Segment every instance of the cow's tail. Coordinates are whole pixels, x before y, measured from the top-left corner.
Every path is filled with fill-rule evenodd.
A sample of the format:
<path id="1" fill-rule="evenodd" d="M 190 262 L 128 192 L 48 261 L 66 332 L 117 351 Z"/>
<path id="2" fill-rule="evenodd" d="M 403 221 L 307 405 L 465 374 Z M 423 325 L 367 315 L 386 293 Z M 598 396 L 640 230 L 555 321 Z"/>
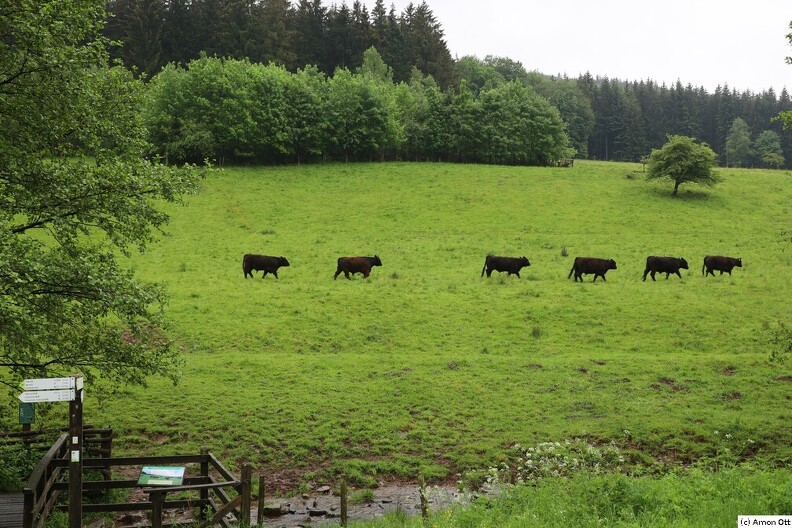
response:
<path id="1" fill-rule="evenodd" d="M 485 259 L 484 267 L 483 268 L 481 273 L 481 277 L 483 277 L 487 267 L 487 259 Z"/>
<path id="2" fill-rule="evenodd" d="M 575 270 L 575 263 L 573 263 L 573 265 L 568 275 L 568 278 L 571 278 L 573 273 Z"/>
<path id="3" fill-rule="evenodd" d="M 706 275 L 705 274 L 706 263 L 706 259 L 705 257 L 702 267 L 702 276 Z"/>

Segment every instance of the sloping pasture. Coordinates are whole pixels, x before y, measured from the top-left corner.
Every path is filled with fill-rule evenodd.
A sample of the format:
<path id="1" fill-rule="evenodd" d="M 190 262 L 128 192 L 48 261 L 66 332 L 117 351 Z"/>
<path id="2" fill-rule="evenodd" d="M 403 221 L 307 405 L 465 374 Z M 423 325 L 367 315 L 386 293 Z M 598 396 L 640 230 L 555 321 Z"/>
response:
<path id="1" fill-rule="evenodd" d="M 582 436 L 601 442 L 613 440 L 645 462 L 681 463 L 730 451 L 772 463 L 789 462 L 792 442 L 792 365 L 772 364 L 764 324 L 792 317 L 792 248 L 781 232 L 792 227 L 792 176 L 780 171 L 722 170 L 725 181 L 713 189 L 685 188 L 673 199 L 670 186 L 644 182 L 640 165 L 577 161 L 573 169 L 436 164 L 343 164 L 266 168 L 232 168 L 210 176 L 186 207 L 173 207 L 169 234 L 131 262 L 142 279 L 164 283 L 170 292 L 171 333 L 183 348 L 186 362 L 181 382 L 175 387 L 160 379 L 101 402 L 86 401 L 87 419 L 119 429 L 121 451 L 188 452 L 205 445 L 230 460 L 248 460 L 260 467 L 309 478 L 312 472 L 342 469 L 363 482 L 382 475 L 452 477 L 456 471 L 496 463 L 515 441 L 524 444 Z M 287 256 L 292 266 L 279 270 L 280 279 L 244 279 L 240 263 L 245 252 Z M 574 256 L 614 258 L 619 266 L 604 281 L 577 283 L 567 278 Z M 691 265 L 680 278 L 641 281 L 646 255 L 684 256 Z M 367 279 L 332 280 L 339 255 L 377 255 L 384 261 Z M 480 277 L 486 253 L 529 257 L 521 279 L 495 272 L 490 279 Z M 702 260 L 707 253 L 743 257 L 744 266 L 729 276 L 701 277 Z"/>

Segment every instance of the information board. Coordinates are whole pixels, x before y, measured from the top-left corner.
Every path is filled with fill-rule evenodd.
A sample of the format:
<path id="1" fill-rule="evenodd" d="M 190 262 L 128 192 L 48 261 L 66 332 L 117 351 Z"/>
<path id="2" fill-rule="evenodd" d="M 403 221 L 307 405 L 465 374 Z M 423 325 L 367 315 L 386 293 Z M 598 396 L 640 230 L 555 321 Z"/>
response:
<path id="1" fill-rule="evenodd" d="M 183 482 L 185 467 L 161 466 L 142 466 L 141 473 L 138 482 L 139 486 L 180 486 Z"/>

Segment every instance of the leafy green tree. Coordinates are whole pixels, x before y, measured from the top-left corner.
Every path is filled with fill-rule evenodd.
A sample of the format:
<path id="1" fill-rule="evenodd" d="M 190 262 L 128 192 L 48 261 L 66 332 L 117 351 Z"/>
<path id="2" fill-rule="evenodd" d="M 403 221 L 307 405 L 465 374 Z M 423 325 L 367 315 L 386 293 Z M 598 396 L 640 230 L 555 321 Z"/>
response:
<path id="1" fill-rule="evenodd" d="M 750 131 L 745 121 L 738 117 L 734 121 L 726 140 L 725 150 L 726 158 L 726 166 L 743 167 L 748 165 L 752 156 L 751 146 Z"/>
<path id="2" fill-rule="evenodd" d="M 505 83 L 506 79 L 495 68 L 474 56 L 465 56 L 456 61 L 457 73 L 460 79 L 466 83 L 467 88 L 477 96 L 482 90 L 494 88 Z"/>
<path id="3" fill-rule="evenodd" d="M 17 392 L 19 378 L 81 373 L 92 381 L 141 382 L 154 373 L 176 378 L 181 358 L 163 332 L 164 293 L 160 287 L 141 284 L 117 257 L 146 247 L 169 218 L 155 207 L 160 200 L 176 201 L 183 193 L 195 190 L 195 173 L 187 169 L 168 168 L 143 158 L 146 148 L 139 113 L 143 85 L 122 68 L 108 68 L 107 43 L 100 35 L 105 18 L 104 1 L 16 0 L 13 9 L 0 9 L 0 113 L 4 120 L 0 132 L 0 378 L 0 382 Z"/>
<path id="4" fill-rule="evenodd" d="M 588 153 L 588 140 L 594 125 L 594 115 L 590 102 L 585 96 L 576 82 L 568 79 L 551 79 L 546 76 L 532 73 L 527 75 L 529 84 L 541 95 L 557 108 L 566 125 L 571 147 L 575 150 L 575 155 L 584 158 Z"/>
<path id="5" fill-rule="evenodd" d="M 716 155 L 706 143 L 696 143 L 694 139 L 686 136 L 669 136 L 667 143 L 660 149 L 653 150 L 649 158 L 647 166 L 647 180 L 662 179 L 669 179 L 674 182 L 673 195 L 677 195 L 679 186 L 684 183 L 697 183 L 703 185 L 711 186 L 720 181 L 720 177 L 712 171 L 716 161 Z"/>
<path id="6" fill-rule="evenodd" d="M 480 97 L 481 112 L 478 130 L 481 142 L 483 159 L 478 160 L 486 163 L 542 165 L 554 160 L 570 157 L 572 153 L 568 146 L 568 138 L 563 121 L 558 111 L 532 89 L 514 81 L 482 93 Z"/>
<path id="7" fill-rule="evenodd" d="M 388 143 L 389 129 L 388 105 L 375 85 L 361 76 L 354 76 L 346 68 L 337 69 L 335 74 L 328 82 L 327 112 L 330 142 L 328 149 L 335 157 L 347 161 L 358 159 L 372 159 Z"/>
<path id="8" fill-rule="evenodd" d="M 753 149 L 759 165 L 763 167 L 777 169 L 784 165 L 783 149 L 782 151 L 780 136 L 775 132 L 771 130 L 765 130 L 758 136 L 753 145 Z"/>
<path id="9" fill-rule="evenodd" d="M 286 133 L 292 146 L 291 150 L 298 164 L 305 160 L 322 154 L 322 146 L 327 143 L 326 136 L 329 125 L 326 121 L 325 105 L 327 83 L 324 74 L 320 72 L 316 66 L 309 66 L 288 77 L 289 84 L 285 93 L 287 109 L 286 118 Z"/>

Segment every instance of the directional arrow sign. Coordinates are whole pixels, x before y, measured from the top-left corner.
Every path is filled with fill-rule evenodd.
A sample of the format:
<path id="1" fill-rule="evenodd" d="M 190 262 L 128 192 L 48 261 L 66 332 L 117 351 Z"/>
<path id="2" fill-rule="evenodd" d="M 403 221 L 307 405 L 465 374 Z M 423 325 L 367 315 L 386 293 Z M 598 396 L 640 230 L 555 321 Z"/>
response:
<path id="1" fill-rule="evenodd" d="M 61 389 L 59 390 L 27 391 L 22 393 L 19 398 L 23 403 L 44 402 L 71 401 L 75 399 L 75 389 Z"/>
<path id="2" fill-rule="evenodd" d="M 73 389 L 75 386 L 75 378 L 71 377 L 66 377 L 64 378 L 52 378 L 30 379 L 24 380 L 24 389 L 27 391 Z"/>

